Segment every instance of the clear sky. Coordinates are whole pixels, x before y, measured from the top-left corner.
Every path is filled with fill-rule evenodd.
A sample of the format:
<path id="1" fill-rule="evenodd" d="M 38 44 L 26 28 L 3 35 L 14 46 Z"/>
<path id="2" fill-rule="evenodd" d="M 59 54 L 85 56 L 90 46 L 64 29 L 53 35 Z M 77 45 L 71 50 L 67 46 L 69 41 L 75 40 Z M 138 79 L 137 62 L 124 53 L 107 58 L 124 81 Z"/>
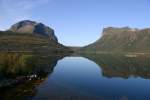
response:
<path id="1" fill-rule="evenodd" d="M 39 22 L 41 22 L 49 26 L 55 30 L 55 33 L 58 38 L 59 42 L 65 45 L 72 46 L 83 46 L 91 43 L 95 41 L 99 38 L 100 38 L 102 30 L 105 27 L 112 26 L 119 27 L 128 26 L 134 28 L 145 28 L 150 27 L 150 0 L 0 0 L 0 30 L 4 30 L 7 29 L 13 24 L 21 20 L 25 20 L 27 19 Z"/>

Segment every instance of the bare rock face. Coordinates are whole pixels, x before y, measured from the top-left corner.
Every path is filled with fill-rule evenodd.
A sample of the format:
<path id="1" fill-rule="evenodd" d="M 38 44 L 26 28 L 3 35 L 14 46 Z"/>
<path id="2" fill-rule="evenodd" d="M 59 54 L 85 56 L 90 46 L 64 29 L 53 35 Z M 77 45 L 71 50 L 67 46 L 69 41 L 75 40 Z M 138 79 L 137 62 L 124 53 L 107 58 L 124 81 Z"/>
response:
<path id="1" fill-rule="evenodd" d="M 58 42 L 57 38 L 54 33 L 54 30 L 51 28 L 41 23 L 38 23 L 33 21 L 27 20 L 23 20 L 25 21 L 21 21 L 11 26 L 12 27 L 8 30 L 10 31 L 20 33 L 36 34 L 37 34 L 45 36 L 48 36 L 50 39 L 55 41 Z"/>

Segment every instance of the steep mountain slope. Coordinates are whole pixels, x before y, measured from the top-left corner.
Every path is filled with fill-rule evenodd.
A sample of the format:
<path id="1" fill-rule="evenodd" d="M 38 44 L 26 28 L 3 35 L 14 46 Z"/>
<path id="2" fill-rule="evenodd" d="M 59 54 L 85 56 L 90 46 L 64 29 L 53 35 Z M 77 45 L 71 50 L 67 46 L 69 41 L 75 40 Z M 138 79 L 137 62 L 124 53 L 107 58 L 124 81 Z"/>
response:
<path id="1" fill-rule="evenodd" d="M 57 37 L 55 36 L 54 31 L 53 29 L 49 27 L 44 25 L 45 24 L 34 22 L 35 21 L 25 20 L 23 21 L 21 21 L 11 26 L 11 28 L 7 31 L 10 31 L 18 33 L 24 33 L 37 34 L 45 36 L 48 36 L 49 38 L 55 40 L 53 41 L 57 41 Z"/>
<path id="2" fill-rule="evenodd" d="M 71 50 L 67 47 L 59 43 L 58 42 L 57 38 L 54 33 L 53 29 L 50 28 L 41 23 L 34 22 L 32 21 L 26 20 L 24 21 L 19 22 L 16 24 L 12 25 L 12 27 L 7 31 L 0 31 L 0 52 L 30 52 L 51 53 L 59 53 L 70 52 Z"/>
<path id="3" fill-rule="evenodd" d="M 127 27 L 122 28 L 118 28 L 108 27 L 109 28 L 105 28 L 103 31 L 102 37 L 94 43 L 87 46 L 81 49 L 84 51 L 87 52 L 150 52 L 150 29 L 144 29 L 140 30 L 136 29 L 132 29 Z"/>

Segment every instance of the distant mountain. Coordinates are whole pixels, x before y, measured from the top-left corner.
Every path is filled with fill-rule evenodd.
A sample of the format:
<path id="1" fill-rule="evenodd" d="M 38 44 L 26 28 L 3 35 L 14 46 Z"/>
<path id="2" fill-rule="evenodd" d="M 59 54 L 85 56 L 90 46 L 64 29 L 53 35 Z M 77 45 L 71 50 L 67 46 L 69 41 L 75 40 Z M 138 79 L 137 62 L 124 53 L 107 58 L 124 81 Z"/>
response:
<path id="1" fill-rule="evenodd" d="M 138 29 L 134 29 L 127 27 L 120 28 L 108 27 L 109 28 L 104 28 L 102 35 L 102 37 L 96 41 L 96 42 L 84 47 L 84 48 L 80 49 L 83 50 L 85 52 L 150 52 L 150 29 L 144 29 L 140 30 Z"/>
<path id="2" fill-rule="evenodd" d="M 24 33 L 37 34 L 45 36 L 48 36 L 49 38 L 55 40 L 53 41 L 58 41 L 56 35 L 55 37 L 54 30 L 53 29 L 41 23 L 38 23 L 33 21 L 27 20 L 23 20 L 25 21 L 21 21 L 11 26 L 11 28 L 7 31 L 10 31 L 18 33 Z"/>

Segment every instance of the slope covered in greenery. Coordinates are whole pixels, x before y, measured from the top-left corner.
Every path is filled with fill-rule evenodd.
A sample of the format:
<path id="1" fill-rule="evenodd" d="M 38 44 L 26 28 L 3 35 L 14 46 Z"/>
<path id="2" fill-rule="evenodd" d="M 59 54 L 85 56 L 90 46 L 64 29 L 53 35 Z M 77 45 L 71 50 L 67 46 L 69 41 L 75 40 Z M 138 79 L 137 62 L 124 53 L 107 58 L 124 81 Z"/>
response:
<path id="1" fill-rule="evenodd" d="M 87 46 L 81 49 L 85 52 L 150 52 L 150 29 L 143 29 L 141 30 L 128 28 L 128 27 L 121 28 L 117 28 L 109 27 L 110 28 L 105 28 L 103 31 L 102 37 L 94 43 Z"/>
<path id="2" fill-rule="evenodd" d="M 70 51 L 69 48 L 66 47 L 53 40 L 48 38 L 48 37 L 36 34 L 29 34 L 23 33 L 25 34 L 16 33 L 8 31 L 2 32 L 1 30 L 0 32 L 0 52 L 32 52 L 36 53 L 34 52 L 47 53 L 54 53 L 52 52 L 57 53 L 68 52 Z"/>

